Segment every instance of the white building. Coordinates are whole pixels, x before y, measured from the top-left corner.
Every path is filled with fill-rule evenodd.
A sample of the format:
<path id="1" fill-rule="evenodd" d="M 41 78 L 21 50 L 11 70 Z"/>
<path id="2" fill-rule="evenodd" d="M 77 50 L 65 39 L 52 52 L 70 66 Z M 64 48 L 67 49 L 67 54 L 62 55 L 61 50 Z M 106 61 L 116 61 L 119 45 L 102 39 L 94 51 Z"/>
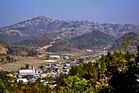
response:
<path id="1" fill-rule="evenodd" d="M 17 79 L 18 84 L 19 82 L 28 83 L 28 80 L 25 78 L 21 78 Z"/>
<path id="2" fill-rule="evenodd" d="M 42 72 L 37 70 L 33 67 L 33 69 L 29 69 L 19 70 L 18 75 L 19 78 L 21 78 L 25 76 L 33 76 L 37 78 L 39 78 L 40 77 Z"/>
<path id="3" fill-rule="evenodd" d="M 24 70 L 19 70 L 19 75 L 31 75 L 35 74 L 36 71 L 33 69 L 26 69 Z"/>
<path id="4" fill-rule="evenodd" d="M 60 59 L 60 55 L 49 55 L 49 59 Z"/>

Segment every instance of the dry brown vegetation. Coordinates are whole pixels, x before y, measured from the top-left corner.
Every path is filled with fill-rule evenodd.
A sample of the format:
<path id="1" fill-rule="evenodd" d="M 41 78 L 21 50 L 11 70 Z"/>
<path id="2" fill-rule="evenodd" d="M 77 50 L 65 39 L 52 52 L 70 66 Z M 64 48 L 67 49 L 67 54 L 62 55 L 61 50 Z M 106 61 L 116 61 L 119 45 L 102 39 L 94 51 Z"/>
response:
<path id="1" fill-rule="evenodd" d="M 18 70 L 22 67 L 25 67 L 26 64 L 28 64 L 35 67 L 39 67 L 41 64 L 46 63 L 46 62 L 36 57 L 24 57 L 18 56 L 20 57 L 16 57 L 17 61 L 17 62 L 12 63 L 0 64 L 0 70 L 9 71 L 9 72 L 13 71 L 17 71 Z"/>
<path id="2" fill-rule="evenodd" d="M 4 55 L 7 54 L 7 49 L 4 47 L 0 45 L 0 55 Z"/>

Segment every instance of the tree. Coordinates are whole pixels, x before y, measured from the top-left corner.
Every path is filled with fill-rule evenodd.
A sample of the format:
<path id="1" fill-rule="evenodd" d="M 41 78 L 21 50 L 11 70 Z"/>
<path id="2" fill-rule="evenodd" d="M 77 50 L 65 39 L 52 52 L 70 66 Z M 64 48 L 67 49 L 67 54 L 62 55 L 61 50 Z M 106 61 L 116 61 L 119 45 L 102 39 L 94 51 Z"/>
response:
<path id="1" fill-rule="evenodd" d="M 132 47 L 129 45 L 131 44 L 130 35 L 126 35 L 122 38 L 121 42 L 122 41 L 120 45 L 123 50 L 124 48 L 124 51 L 128 51 L 128 48 Z"/>
<path id="2" fill-rule="evenodd" d="M 6 88 L 3 93 L 10 93 Z"/>
<path id="3" fill-rule="evenodd" d="M 1 78 L 0 80 L 0 93 L 10 93 L 6 88 L 6 87 L 3 81 L 2 80 Z"/>
<path id="4" fill-rule="evenodd" d="M 64 93 L 81 93 L 85 92 L 86 88 L 86 86 L 88 82 L 86 79 L 82 78 L 83 79 L 79 78 L 76 74 L 75 76 L 70 76 L 66 79 L 64 79 L 64 85 L 65 83 L 64 90 L 63 88 Z"/>
<path id="5" fill-rule="evenodd" d="M 0 93 L 4 93 L 3 92 L 5 88 L 5 86 L 2 80 L 0 78 Z"/>
<path id="6" fill-rule="evenodd" d="M 25 69 L 29 69 L 29 64 L 26 64 Z"/>

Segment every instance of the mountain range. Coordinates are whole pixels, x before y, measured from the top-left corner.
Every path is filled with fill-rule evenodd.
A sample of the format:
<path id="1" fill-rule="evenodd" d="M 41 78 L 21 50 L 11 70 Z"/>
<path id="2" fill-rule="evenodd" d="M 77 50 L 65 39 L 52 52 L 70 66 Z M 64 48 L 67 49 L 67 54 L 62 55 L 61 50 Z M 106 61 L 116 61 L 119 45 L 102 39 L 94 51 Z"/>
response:
<path id="1" fill-rule="evenodd" d="M 92 34 L 93 34 L 93 32 L 99 31 L 98 34 L 99 32 L 98 36 L 96 33 L 94 36 L 97 36 L 102 39 L 97 41 L 99 42 L 102 41 L 106 38 L 101 37 L 102 34 L 107 35 L 110 37 L 110 41 L 113 41 L 112 37 L 116 39 L 120 38 L 123 34 L 131 32 L 139 32 L 139 25 L 131 24 L 121 24 L 105 23 L 89 21 L 84 21 L 74 20 L 76 21 L 70 20 L 54 20 L 50 18 L 42 16 L 40 16 L 32 19 L 20 22 L 13 25 L 0 28 L 0 39 L 4 40 L 6 42 L 10 43 L 27 45 L 32 46 L 41 46 L 46 45 L 51 43 L 49 42 L 53 42 L 54 38 L 59 37 L 60 39 L 60 44 L 61 42 L 70 41 L 74 41 L 75 39 L 75 42 L 78 41 L 85 36 L 87 38 L 87 35 Z M 91 39 L 86 39 L 90 41 L 90 42 L 87 41 L 88 43 L 96 41 L 94 37 L 93 40 Z M 84 39 L 83 42 L 86 42 Z M 101 34 L 100 36 L 100 32 L 102 32 Z M 93 36 L 94 35 L 90 36 L 93 37 Z M 59 43 L 59 40 L 58 41 Z"/>

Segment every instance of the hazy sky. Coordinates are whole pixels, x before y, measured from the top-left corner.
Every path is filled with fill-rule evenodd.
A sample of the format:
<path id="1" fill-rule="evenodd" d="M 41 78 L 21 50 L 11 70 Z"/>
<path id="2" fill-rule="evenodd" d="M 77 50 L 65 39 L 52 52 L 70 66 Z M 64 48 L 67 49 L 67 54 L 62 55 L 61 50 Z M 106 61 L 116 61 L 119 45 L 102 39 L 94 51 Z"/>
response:
<path id="1" fill-rule="evenodd" d="M 139 0 L 0 0 L 0 27 L 13 24 L 18 22 L 22 21 L 35 17 L 40 16 L 44 16 L 49 17 L 55 19 L 62 19 L 81 20 L 88 20 L 102 22 L 115 23 L 119 23 L 123 24 L 124 23 L 139 24 Z"/>

